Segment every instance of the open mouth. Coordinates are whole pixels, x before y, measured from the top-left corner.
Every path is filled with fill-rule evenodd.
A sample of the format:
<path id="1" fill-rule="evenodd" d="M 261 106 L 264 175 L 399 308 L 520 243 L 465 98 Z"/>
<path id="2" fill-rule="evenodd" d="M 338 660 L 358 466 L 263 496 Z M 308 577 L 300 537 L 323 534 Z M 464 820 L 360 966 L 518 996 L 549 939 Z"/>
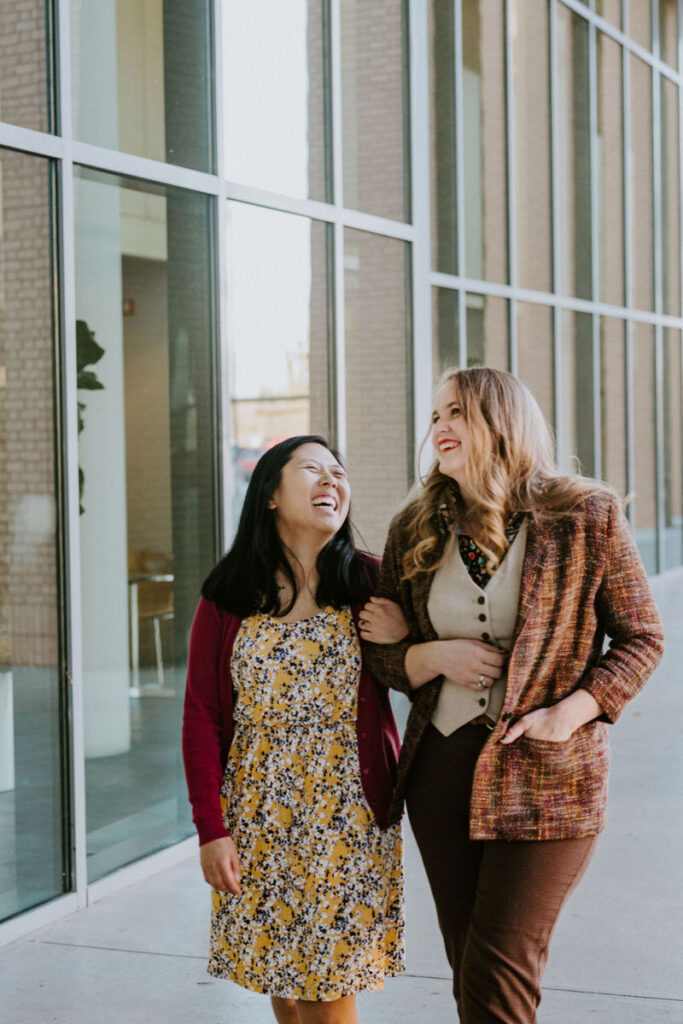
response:
<path id="1" fill-rule="evenodd" d="M 454 440 L 448 439 L 444 439 L 438 443 L 438 448 L 439 452 L 446 452 L 452 450 L 460 445 L 460 442 Z"/>
<path id="2" fill-rule="evenodd" d="M 321 508 L 328 508 L 335 511 L 337 510 L 337 503 L 335 498 L 330 495 L 325 495 L 327 496 L 314 498 L 313 503 L 314 507 Z"/>

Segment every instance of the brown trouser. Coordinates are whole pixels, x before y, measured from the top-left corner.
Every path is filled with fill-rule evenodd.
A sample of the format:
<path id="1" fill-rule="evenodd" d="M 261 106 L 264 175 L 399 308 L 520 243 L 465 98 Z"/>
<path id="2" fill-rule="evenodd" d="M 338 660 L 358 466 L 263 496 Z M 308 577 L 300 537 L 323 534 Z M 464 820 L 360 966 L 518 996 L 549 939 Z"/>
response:
<path id="1" fill-rule="evenodd" d="M 429 880 L 448 957 L 453 973 L 453 987 L 461 1024 L 535 1024 L 541 996 L 540 981 L 547 960 L 550 937 L 565 900 L 585 872 L 597 838 L 539 841 L 469 840 L 469 807 L 474 766 L 480 751 L 489 734 L 485 726 L 466 725 L 445 738 L 430 724 L 425 732 L 412 767 L 407 792 L 408 813 Z"/>

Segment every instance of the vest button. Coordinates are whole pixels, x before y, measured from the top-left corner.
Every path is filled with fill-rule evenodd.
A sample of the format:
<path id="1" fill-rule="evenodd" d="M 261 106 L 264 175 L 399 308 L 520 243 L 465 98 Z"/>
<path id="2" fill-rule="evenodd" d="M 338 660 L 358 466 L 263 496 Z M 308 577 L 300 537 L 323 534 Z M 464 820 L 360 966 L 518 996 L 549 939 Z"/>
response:
<path id="1" fill-rule="evenodd" d="M 486 641 L 490 640 L 490 636 L 488 632 L 483 632 L 481 635 L 482 639 Z"/>
<path id="2" fill-rule="evenodd" d="M 485 613 L 480 613 L 478 617 L 479 619 L 479 621 L 484 622 L 486 621 L 487 617 Z"/>
<path id="3" fill-rule="evenodd" d="M 478 702 L 481 707 L 485 707 L 487 703 L 486 699 L 484 698 L 480 698 Z"/>
<path id="4" fill-rule="evenodd" d="M 480 596 L 479 598 L 478 596 L 478 604 L 482 605 L 483 604 L 485 603 L 485 598 L 484 596 Z"/>

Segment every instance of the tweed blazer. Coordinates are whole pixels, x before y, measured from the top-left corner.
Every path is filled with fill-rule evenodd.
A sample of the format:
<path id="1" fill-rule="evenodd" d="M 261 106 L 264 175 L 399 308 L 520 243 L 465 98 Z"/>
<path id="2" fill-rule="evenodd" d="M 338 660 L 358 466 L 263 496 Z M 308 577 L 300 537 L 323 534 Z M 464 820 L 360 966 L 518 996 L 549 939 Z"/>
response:
<path id="1" fill-rule="evenodd" d="M 561 517 L 544 526 L 529 520 L 520 592 L 520 604 L 508 666 L 506 689 L 501 714 L 482 751 L 475 768 L 470 817 L 471 839 L 540 840 L 581 837 L 598 833 L 605 825 L 609 755 L 606 724 L 615 722 L 627 702 L 637 694 L 662 657 L 663 643 L 661 623 L 633 537 L 618 498 L 607 491 L 585 499 L 579 515 Z M 393 814 L 399 813 L 411 764 L 438 699 L 442 676 L 412 691 L 404 667 L 406 650 L 413 644 L 438 639 L 426 609 L 433 573 L 426 572 L 403 581 L 400 562 L 407 545 L 407 526 L 416 510 L 410 504 L 395 517 L 390 527 L 377 593 L 401 604 L 411 635 L 396 645 L 365 644 L 365 663 L 378 681 L 407 694 L 412 702 L 399 762 Z M 580 687 L 592 693 L 604 714 L 576 730 L 567 742 L 558 743 L 521 737 L 509 745 L 499 743 L 508 723 L 531 711 L 554 704 Z M 438 558 L 446 541 L 442 539 L 434 557 Z"/>

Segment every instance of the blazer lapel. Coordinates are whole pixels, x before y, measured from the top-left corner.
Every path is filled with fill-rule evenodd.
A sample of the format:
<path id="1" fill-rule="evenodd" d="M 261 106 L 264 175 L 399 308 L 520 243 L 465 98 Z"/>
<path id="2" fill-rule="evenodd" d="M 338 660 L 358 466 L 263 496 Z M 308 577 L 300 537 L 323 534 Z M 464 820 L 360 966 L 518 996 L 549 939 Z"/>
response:
<path id="1" fill-rule="evenodd" d="M 519 608 L 515 629 L 513 647 L 522 631 L 533 603 L 536 591 L 541 582 L 547 545 L 547 531 L 539 529 L 530 516 L 527 530 L 526 549 L 521 574 Z"/>

